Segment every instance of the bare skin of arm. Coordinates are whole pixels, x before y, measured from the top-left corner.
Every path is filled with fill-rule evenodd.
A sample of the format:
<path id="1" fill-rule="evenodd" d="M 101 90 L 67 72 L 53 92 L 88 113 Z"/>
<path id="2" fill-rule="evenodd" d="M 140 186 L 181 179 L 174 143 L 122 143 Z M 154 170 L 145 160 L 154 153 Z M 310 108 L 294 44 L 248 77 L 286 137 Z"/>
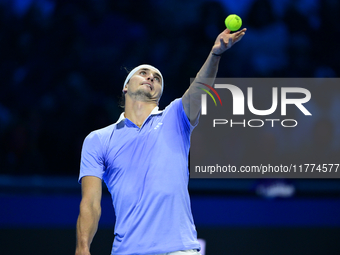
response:
<path id="1" fill-rule="evenodd" d="M 76 250 L 75 255 L 90 255 L 90 246 L 98 228 L 98 224 L 101 214 L 101 208 L 102 186 L 102 180 L 96 177 L 92 176 L 86 176 L 82 178 L 82 199 L 80 205 L 80 211 L 77 222 L 77 237 Z"/>
<path id="2" fill-rule="evenodd" d="M 231 35 L 230 30 L 227 29 L 220 33 L 217 37 L 210 53 L 208 57 L 205 62 L 196 76 L 194 81 L 187 90 L 184 94 L 182 98 L 182 103 L 186 114 L 192 123 L 195 121 L 201 108 L 200 101 L 202 90 L 199 89 L 200 84 L 198 82 L 206 83 L 211 86 L 213 85 L 212 82 L 207 83 L 205 79 L 208 78 L 216 78 L 216 77 L 221 56 L 215 56 L 223 54 L 227 50 L 231 48 L 234 44 L 240 41 L 245 34 L 246 28 L 243 29 L 232 34 Z M 214 79 L 210 79 L 211 82 Z"/>

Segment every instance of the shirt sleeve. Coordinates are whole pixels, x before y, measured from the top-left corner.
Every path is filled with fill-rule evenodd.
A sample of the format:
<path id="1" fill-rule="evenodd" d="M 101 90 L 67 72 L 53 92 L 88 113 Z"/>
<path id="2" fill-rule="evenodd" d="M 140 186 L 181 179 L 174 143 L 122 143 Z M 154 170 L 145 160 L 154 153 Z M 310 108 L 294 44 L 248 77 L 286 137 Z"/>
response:
<path id="1" fill-rule="evenodd" d="M 104 162 L 102 151 L 102 146 L 99 135 L 95 132 L 91 132 L 85 139 L 83 145 L 81 155 L 80 172 L 78 182 L 81 183 L 82 177 L 87 176 L 94 176 L 102 179 L 105 171 Z"/>
<path id="2" fill-rule="evenodd" d="M 175 101 L 177 104 L 178 113 L 180 118 L 186 129 L 188 129 L 188 130 L 190 134 L 197 125 L 198 125 L 199 119 L 199 114 L 198 117 L 196 119 L 194 124 L 191 124 L 191 123 L 185 112 L 182 101 L 182 98 L 178 98 L 180 99 L 176 99 Z"/>

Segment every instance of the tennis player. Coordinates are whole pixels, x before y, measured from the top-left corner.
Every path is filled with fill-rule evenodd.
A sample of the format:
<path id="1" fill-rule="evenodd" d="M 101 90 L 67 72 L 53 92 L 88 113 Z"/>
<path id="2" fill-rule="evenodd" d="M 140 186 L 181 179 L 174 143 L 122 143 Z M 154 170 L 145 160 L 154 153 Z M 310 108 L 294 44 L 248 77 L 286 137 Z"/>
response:
<path id="1" fill-rule="evenodd" d="M 164 80 L 161 72 L 156 68 L 150 65 L 142 65 L 135 68 L 128 74 L 122 89 L 125 99 L 125 110 L 116 123 L 106 127 L 92 132 L 85 138 L 82 149 L 79 181 L 82 187 L 82 197 L 77 225 L 77 234 L 76 255 L 89 255 L 91 243 L 97 230 L 101 212 L 102 180 L 106 184 L 111 195 L 116 217 L 112 255 L 146 255 L 157 254 L 180 255 L 199 255 L 200 245 L 197 239 L 197 234 L 192 215 L 188 190 L 189 173 L 188 168 L 188 159 L 191 132 L 198 122 L 201 92 L 196 82 L 203 82 L 205 78 L 215 78 L 216 76 L 221 55 L 245 35 L 246 29 L 241 30 L 232 34 L 226 28 L 217 38 L 204 64 L 193 82 L 181 98 L 175 100 L 162 111 L 157 107 L 164 88 Z"/>

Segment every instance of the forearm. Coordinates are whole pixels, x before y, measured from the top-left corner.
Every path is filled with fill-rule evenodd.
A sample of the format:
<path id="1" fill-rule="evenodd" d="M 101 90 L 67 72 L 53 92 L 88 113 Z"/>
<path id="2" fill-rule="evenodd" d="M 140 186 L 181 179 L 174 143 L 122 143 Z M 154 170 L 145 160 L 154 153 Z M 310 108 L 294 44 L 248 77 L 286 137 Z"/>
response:
<path id="1" fill-rule="evenodd" d="M 205 62 L 197 74 L 195 78 L 196 81 L 198 81 L 201 79 L 211 78 L 213 79 L 216 77 L 221 56 L 213 55 L 212 52 L 210 52 Z"/>
<path id="2" fill-rule="evenodd" d="M 212 52 L 210 52 L 205 62 L 198 73 L 197 74 L 193 82 L 190 86 L 188 90 L 188 92 L 190 95 L 191 103 L 198 104 L 200 104 L 200 100 L 202 92 L 203 91 L 198 88 L 203 86 L 201 83 L 209 84 L 208 85 L 212 86 L 217 74 L 218 70 L 219 63 L 221 58 L 221 56 L 217 56 L 212 54 Z"/>
<path id="3" fill-rule="evenodd" d="M 83 252 L 89 252 L 91 243 L 96 232 L 97 232 L 99 219 L 100 219 L 101 211 L 100 206 L 95 206 L 82 201 L 80 205 L 80 211 L 79 216 L 77 222 L 77 239 L 76 254 L 87 254 Z"/>
<path id="4" fill-rule="evenodd" d="M 215 56 L 210 52 L 205 62 L 196 76 L 194 80 L 183 96 L 182 100 L 183 106 L 187 115 L 191 121 L 194 121 L 197 117 L 200 110 L 201 97 L 202 91 L 200 88 L 202 87 L 202 83 L 212 86 L 217 74 L 219 63 L 221 56 Z"/>
<path id="5" fill-rule="evenodd" d="M 222 54 L 227 50 L 234 44 L 242 39 L 246 31 L 246 28 L 232 34 L 230 34 L 230 30 L 226 29 L 226 30 L 219 34 L 205 62 L 200 70 L 196 76 L 194 82 L 190 85 L 189 89 L 185 92 L 182 98 L 182 101 L 185 112 L 190 121 L 194 121 L 197 117 L 200 110 L 200 99 L 202 92 L 201 88 L 203 83 L 212 86 L 217 73 L 220 59 Z"/>

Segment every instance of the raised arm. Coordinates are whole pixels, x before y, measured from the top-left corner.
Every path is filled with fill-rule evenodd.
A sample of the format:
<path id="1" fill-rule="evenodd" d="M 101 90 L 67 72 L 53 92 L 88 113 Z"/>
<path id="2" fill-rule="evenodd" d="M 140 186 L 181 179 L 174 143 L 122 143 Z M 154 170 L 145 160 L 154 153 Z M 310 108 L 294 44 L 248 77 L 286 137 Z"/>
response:
<path id="1" fill-rule="evenodd" d="M 231 34 L 229 29 L 224 30 L 216 39 L 211 51 L 208 56 L 204 64 L 196 76 L 193 82 L 184 94 L 182 98 L 183 107 L 187 116 L 191 122 L 195 121 L 200 111 L 201 104 L 200 99 L 202 92 L 198 87 L 201 85 L 197 82 L 202 82 L 212 86 L 212 79 L 208 84 L 205 78 L 215 78 L 217 73 L 218 69 L 219 62 L 222 54 L 236 43 L 242 39 L 246 32 L 246 28 Z"/>
<path id="2" fill-rule="evenodd" d="M 91 176 L 86 176 L 82 178 L 82 199 L 80 205 L 80 211 L 79 216 L 77 222 L 77 234 L 76 255 L 90 255 L 90 246 L 98 227 L 98 223 L 100 218 L 101 212 L 102 183 L 102 180 L 97 177 Z"/>

